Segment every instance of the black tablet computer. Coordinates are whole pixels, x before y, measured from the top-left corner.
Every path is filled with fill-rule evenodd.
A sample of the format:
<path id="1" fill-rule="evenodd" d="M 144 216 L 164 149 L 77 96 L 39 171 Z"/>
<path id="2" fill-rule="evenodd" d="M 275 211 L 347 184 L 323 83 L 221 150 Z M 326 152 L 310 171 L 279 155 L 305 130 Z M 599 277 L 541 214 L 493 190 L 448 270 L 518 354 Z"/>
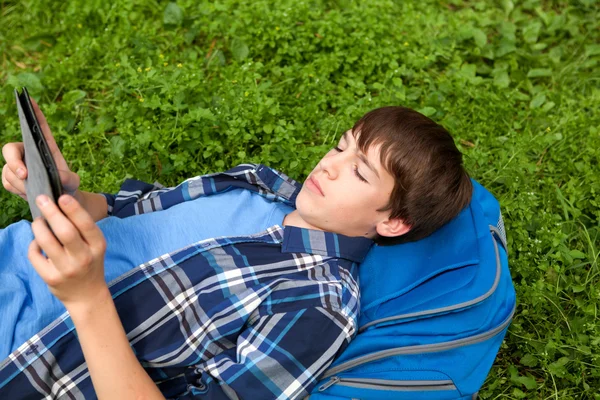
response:
<path id="1" fill-rule="evenodd" d="M 24 146 L 24 161 L 28 171 L 28 175 L 24 182 L 28 201 L 32 217 L 35 218 L 42 215 L 35 201 L 38 196 L 45 193 L 52 201 L 56 202 L 63 192 L 58 170 L 51 154 L 50 150 L 37 119 L 26 88 L 24 86 L 21 94 L 15 89 L 18 111 Z"/>

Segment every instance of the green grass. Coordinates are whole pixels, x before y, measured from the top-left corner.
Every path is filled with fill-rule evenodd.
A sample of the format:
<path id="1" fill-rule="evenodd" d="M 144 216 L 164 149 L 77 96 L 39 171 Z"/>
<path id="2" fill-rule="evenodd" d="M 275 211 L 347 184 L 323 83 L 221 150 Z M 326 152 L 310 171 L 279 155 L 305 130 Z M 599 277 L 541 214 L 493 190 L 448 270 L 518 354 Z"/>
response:
<path id="1" fill-rule="evenodd" d="M 415 108 L 446 126 L 454 134 L 472 176 L 493 192 L 502 204 L 509 241 L 510 263 L 519 301 L 516 316 L 480 397 L 487 399 L 600 399 L 600 269 L 598 264 L 600 248 L 600 112 L 600 12 L 597 0 L 466 1 L 461 0 L 389 1 L 179 1 L 175 4 L 151 1 L 0 1 L 0 143 L 15 141 L 20 137 L 12 89 L 25 84 L 43 107 L 66 158 L 81 177 L 83 190 L 113 192 L 127 176 L 172 185 L 190 176 L 224 169 L 242 162 L 262 162 L 302 180 L 323 153 L 364 113 L 381 105 L 400 104 Z M 0 195 L 0 227 L 28 216 L 26 203 L 3 191 Z"/>

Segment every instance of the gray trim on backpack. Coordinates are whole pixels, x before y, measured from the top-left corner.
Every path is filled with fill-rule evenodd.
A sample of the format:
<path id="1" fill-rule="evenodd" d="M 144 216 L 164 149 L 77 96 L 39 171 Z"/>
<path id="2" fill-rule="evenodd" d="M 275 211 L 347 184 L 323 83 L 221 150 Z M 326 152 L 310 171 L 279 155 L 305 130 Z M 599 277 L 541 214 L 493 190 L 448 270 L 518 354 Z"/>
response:
<path id="1" fill-rule="evenodd" d="M 507 245 L 506 238 L 498 228 L 492 225 L 489 226 L 492 233 L 493 234 L 498 238 L 502 245 L 506 253 L 508 254 L 508 250 Z"/>
<path id="2" fill-rule="evenodd" d="M 374 385 L 391 385 L 414 386 L 436 386 L 453 385 L 453 380 L 392 380 L 382 379 L 360 378 L 340 378 L 344 381 L 349 382 L 368 382 Z"/>
<path id="3" fill-rule="evenodd" d="M 506 233 L 504 221 L 502 215 L 502 214 L 500 211 L 497 224 L 497 228 L 500 233 L 501 239 L 506 245 L 507 242 Z"/>
<path id="4" fill-rule="evenodd" d="M 372 321 L 359 328 L 359 333 L 363 332 L 371 326 L 391 321 L 422 316 L 447 312 L 456 310 L 461 308 L 465 308 L 477 303 L 482 302 L 493 294 L 499 284 L 501 272 L 501 262 L 498 247 L 496 240 L 493 240 L 496 258 L 496 274 L 494 282 L 491 288 L 484 294 L 474 299 L 461 303 L 441 308 L 410 313 L 394 316 L 384 318 Z M 491 225 L 489 227 L 492 234 L 492 240 L 494 235 L 493 234 L 498 232 L 497 228 Z M 506 250 L 506 247 L 502 240 L 501 236 L 499 235 L 500 240 Z"/>
<path id="5" fill-rule="evenodd" d="M 457 389 L 452 380 L 442 380 L 438 381 L 432 380 L 417 380 L 415 381 L 399 380 L 365 379 L 361 378 L 338 378 L 335 382 L 337 385 L 362 389 L 368 389 L 405 392 L 408 391 L 446 391 L 457 390 Z M 323 391 L 323 385 L 318 391 Z"/>
<path id="6" fill-rule="evenodd" d="M 480 343 L 493 337 L 498 334 L 510 324 L 516 309 L 516 303 L 508 317 L 500 324 L 496 327 L 488 331 L 472 336 L 446 342 L 431 344 L 409 346 L 385 350 L 359 357 L 341 364 L 326 371 L 322 378 L 327 378 L 344 371 L 351 369 L 360 365 L 372 362 L 384 358 L 400 355 L 407 355 L 445 351 L 464 346 Z"/>

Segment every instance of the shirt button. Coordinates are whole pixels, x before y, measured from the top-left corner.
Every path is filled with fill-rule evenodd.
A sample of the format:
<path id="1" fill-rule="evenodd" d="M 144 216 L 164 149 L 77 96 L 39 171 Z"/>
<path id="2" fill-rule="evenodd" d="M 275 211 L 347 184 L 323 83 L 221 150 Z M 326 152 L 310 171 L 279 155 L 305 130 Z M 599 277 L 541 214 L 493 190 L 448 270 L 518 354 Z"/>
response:
<path id="1" fill-rule="evenodd" d="M 38 345 L 31 345 L 27 351 L 26 351 L 25 355 L 30 355 L 35 352 L 35 351 L 38 347 Z"/>

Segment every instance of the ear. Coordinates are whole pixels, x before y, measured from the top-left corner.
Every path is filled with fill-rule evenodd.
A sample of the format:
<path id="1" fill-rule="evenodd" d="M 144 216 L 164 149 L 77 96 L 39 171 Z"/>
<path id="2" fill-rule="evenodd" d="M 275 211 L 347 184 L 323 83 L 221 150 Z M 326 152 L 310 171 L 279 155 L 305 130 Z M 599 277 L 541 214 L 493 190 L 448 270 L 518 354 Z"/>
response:
<path id="1" fill-rule="evenodd" d="M 378 235 L 384 237 L 394 237 L 403 235 L 409 232 L 411 228 L 408 224 L 405 224 L 403 220 L 399 218 L 392 218 L 394 219 L 389 219 L 379 222 L 376 226 L 376 230 Z"/>

